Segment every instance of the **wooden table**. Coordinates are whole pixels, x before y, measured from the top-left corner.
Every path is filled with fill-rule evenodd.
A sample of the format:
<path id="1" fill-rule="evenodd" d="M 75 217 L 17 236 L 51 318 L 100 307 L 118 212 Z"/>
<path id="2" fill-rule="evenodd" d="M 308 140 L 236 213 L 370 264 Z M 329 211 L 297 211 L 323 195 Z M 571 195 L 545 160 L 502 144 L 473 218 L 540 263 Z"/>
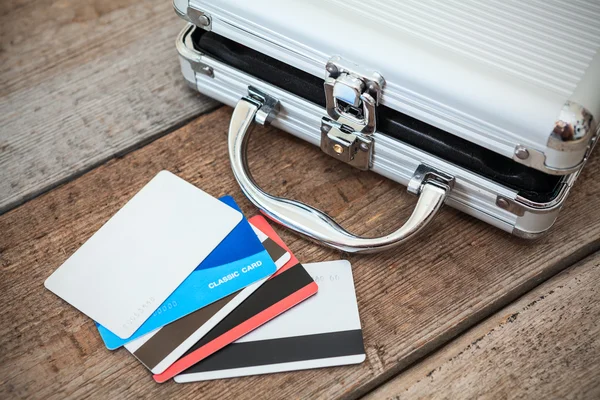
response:
<path id="1" fill-rule="evenodd" d="M 392 251 L 368 256 L 350 256 L 320 247 L 279 228 L 279 233 L 302 262 L 313 262 L 346 258 L 352 261 L 368 360 L 360 365 L 182 385 L 153 383 L 146 369 L 124 350 L 106 351 L 91 321 L 43 288 L 43 281 L 158 171 L 168 169 L 215 196 L 232 194 L 248 217 L 257 212 L 239 190 L 230 171 L 226 147 L 226 132 L 231 110 L 186 89 L 180 74 L 173 41 L 182 24 L 175 16 L 168 1 L 35 1 L 1 4 L 0 23 L 2 47 L 0 73 L 0 221 L 0 300 L 0 398 L 29 398 L 273 398 L 548 398 L 563 397 L 600 398 L 600 225 L 600 182 L 597 178 L 600 158 L 594 155 L 574 189 L 550 235 L 527 243 L 446 207 L 422 236 Z M 392 231 L 409 214 L 416 201 L 402 187 L 373 173 L 359 172 L 326 156 L 316 148 L 271 128 L 257 129 L 250 146 L 251 167 L 259 184 L 269 191 L 321 206 L 349 229 L 368 236 Z"/>

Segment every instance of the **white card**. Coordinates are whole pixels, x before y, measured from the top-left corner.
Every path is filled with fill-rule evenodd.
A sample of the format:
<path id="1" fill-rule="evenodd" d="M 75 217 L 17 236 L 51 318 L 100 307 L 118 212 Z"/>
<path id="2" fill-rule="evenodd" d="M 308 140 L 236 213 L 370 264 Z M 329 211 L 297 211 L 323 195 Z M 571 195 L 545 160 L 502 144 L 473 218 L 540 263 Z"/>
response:
<path id="1" fill-rule="evenodd" d="M 350 261 L 345 260 L 303 264 L 304 267 L 317 284 L 319 288 L 317 294 L 239 339 L 236 343 L 251 342 L 286 337 L 303 336 L 318 333 L 324 333 L 360 329 L 360 321 Z"/>
<path id="2" fill-rule="evenodd" d="M 243 219 L 240 213 L 189 183 L 167 171 L 161 171 L 50 276 L 44 283 L 47 288 L 84 313 L 123 339 L 130 337 L 155 310 L 186 278 L 233 229 Z"/>
<path id="3" fill-rule="evenodd" d="M 319 286 L 319 291 L 313 296 L 188 369 L 174 378 L 176 382 L 181 383 L 317 368 L 362 363 L 366 358 L 351 268 L 349 261 L 342 260 L 303 265 Z"/>

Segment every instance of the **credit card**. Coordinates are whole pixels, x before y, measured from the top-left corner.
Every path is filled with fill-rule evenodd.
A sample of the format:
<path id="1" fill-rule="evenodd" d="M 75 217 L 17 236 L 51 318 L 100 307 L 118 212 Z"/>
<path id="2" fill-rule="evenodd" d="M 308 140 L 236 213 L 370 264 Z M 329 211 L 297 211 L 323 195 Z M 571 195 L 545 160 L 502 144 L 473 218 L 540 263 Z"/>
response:
<path id="1" fill-rule="evenodd" d="M 126 344 L 125 348 L 133 354 L 138 360 L 155 374 L 161 373 L 181 356 L 225 317 L 232 310 L 240 304 L 262 284 L 267 279 L 263 279 L 238 292 L 209 305 L 157 330 Z M 278 269 L 283 268 L 290 263 L 296 264 L 297 260 L 287 250 L 277 243 L 274 239 L 280 240 L 272 229 L 266 230 L 270 237 L 253 226 L 256 234 L 275 262 Z"/>
<path id="2" fill-rule="evenodd" d="M 234 228 L 242 219 L 242 214 L 189 183 L 167 171 L 161 171 L 147 184 L 49 277 L 44 283 L 47 288 L 122 339 L 130 338 L 153 313 Z"/>
<path id="3" fill-rule="evenodd" d="M 155 374 L 154 378 L 157 382 L 162 383 L 180 373 L 219 350 L 315 294 L 319 287 L 300 263 L 289 268 L 280 270 L 257 289 L 244 301 L 188 350 L 181 358 L 176 361 L 161 374 Z M 250 220 L 254 222 L 258 219 L 254 217 Z M 261 216 L 262 223 L 267 224 Z"/>
<path id="4" fill-rule="evenodd" d="M 115 349 L 131 341 L 183 317 L 216 301 L 232 294 L 253 283 L 271 275 L 276 271 L 276 266 L 247 220 L 244 218 L 206 258 L 156 310 L 141 326 L 134 334 L 127 339 L 121 339 L 103 326 L 98 325 L 98 329 L 108 349 Z M 231 196 L 225 196 L 218 200 L 240 213 L 239 207 Z"/>
<path id="5" fill-rule="evenodd" d="M 196 364 L 173 378 L 180 383 L 245 376 L 362 363 L 366 358 L 351 268 L 349 261 L 334 261 L 321 263 L 305 264 L 305 268 L 319 286 L 319 290 L 317 294 Z"/>

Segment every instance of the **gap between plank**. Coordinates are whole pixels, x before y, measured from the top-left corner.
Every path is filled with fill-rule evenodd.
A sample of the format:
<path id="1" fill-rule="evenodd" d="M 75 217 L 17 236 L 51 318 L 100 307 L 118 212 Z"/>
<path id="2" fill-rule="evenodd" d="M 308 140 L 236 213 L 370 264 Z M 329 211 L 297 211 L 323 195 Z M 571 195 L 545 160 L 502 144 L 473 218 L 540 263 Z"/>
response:
<path id="1" fill-rule="evenodd" d="M 76 172 L 63 179 L 60 179 L 22 198 L 0 207 L 0 216 L 50 191 L 64 184 L 74 180 L 114 159 L 118 159 L 151 143 L 181 128 L 196 119 L 204 115 L 211 113 L 224 106 L 221 103 L 214 106 L 180 121 L 166 129 L 148 137 L 127 147 Z"/>
<path id="2" fill-rule="evenodd" d="M 522 284 L 509 293 L 500 297 L 459 323 L 453 328 L 416 352 L 405 358 L 406 362 L 374 379 L 368 386 L 349 394 L 347 398 L 352 399 L 362 398 L 394 379 L 398 375 L 422 361 L 462 334 L 518 299 L 524 296 L 529 292 L 555 276 L 559 273 L 591 256 L 600 250 L 600 239 L 588 244 L 569 255 L 559 260 L 553 265 L 545 270 L 538 276 Z"/>

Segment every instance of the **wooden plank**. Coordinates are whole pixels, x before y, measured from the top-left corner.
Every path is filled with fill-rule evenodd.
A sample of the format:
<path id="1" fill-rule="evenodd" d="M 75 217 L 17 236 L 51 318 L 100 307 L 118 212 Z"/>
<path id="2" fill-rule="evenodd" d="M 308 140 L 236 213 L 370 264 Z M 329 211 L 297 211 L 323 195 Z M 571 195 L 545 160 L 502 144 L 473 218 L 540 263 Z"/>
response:
<path id="1" fill-rule="evenodd" d="M 183 385 L 173 383 L 153 384 L 146 370 L 123 349 L 112 353 L 104 349 L 92 322 L 43 288 L 43 281 L 160 169 L 168 169 L 215 196 L 232 194 L 247 216 L 256 211 L 241 193 L 232 176 L 227 155 L 226 134 L 231 109 L 224 107 L 118 160 L 114 160 L 0 217 L 0 246 L 2 269 L 0 296 L 5 311 L 0 314 L 0 398 L 13 396 L 49 398 L 100 397 L 218 398 L 222 396 L 260 398 L 267 392 L 271 398 L 309 397 L 318 398 L 356 397 L 364 394 L 544 280 L 599 248 L 600 225 L 592 222 L 600 208 L 600 183 L 595 177 L 600 158 L 594 157 L 581 177 L 551 234 L 535 242 L 520 240 L 447 207 L 420 237 L 388 252 L 365 256 L 351 256 L 368 358 L 362 365 Z M 360 172 L 321 153 L 319 149 L 271 128 L 257 128 L 250 144 L 249 158 L 258 183 L 273 194 L 283 194 L 321 207 L 358 234 L 375 235 L 391 231 L 408 216 L 416 201 L 403 187 L 369 172 Z M 280 229 L 283 238 L 303 263 L 339 259 L 342 254 L 318 246 Z"/>
<path id="2" fill-rule="evenodd" d="M 432 355 L 368 395 L 366 399 L 393 399 L 410 398 L 447 399 L 458 398 L 497 399 L 520 398 L 567 398 L 600 399 L 600 253 L 596 253 L 575 266 L 546 282 L 459 337 Z"/>
<path id="3" fill-rule="evenodd" d="M 158 137 L 178 125 L 216 106 L 215 102 L 197 94 L 187 88 L 181 75 L 174 42 L 179 30 L 185 25 L 175 14 L 169 1 L 159 0 L 146 1 L 122 0 L 97 1 L 92 0 L 37 1 L 3 2 L 0 20 L 0 172 L 0 214 L 14 206 L 82 173 L 118 154 L 122 154 Z"/>

